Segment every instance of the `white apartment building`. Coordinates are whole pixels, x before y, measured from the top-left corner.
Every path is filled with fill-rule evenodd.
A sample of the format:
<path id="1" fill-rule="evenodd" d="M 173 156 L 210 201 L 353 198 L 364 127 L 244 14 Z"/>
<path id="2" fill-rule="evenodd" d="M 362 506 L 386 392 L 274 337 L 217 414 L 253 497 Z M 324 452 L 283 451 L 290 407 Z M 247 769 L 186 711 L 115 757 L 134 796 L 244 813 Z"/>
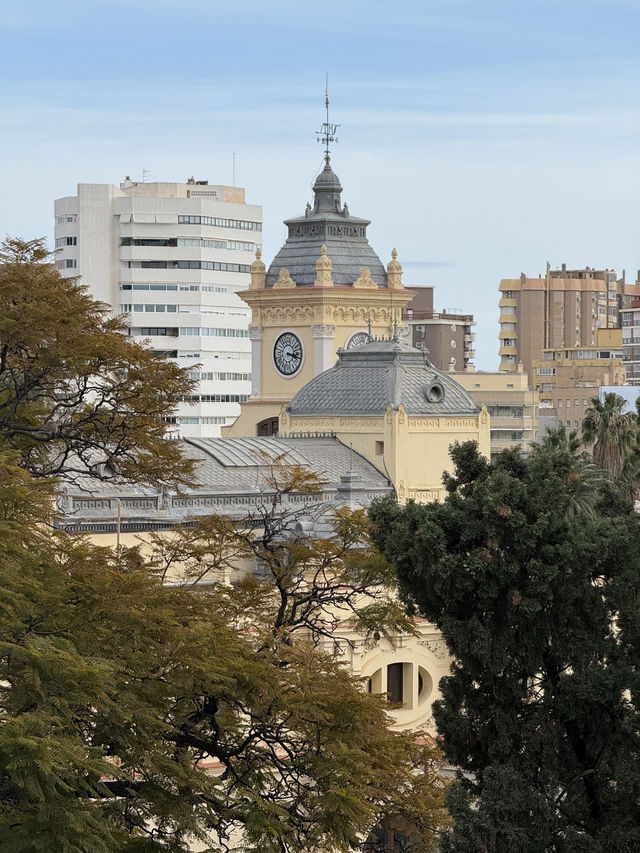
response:
<path id="1" fill-rule="evenodd" d="M 77 195 L 55 200 L 55 229 L 56 267 L 64 277 L 78 276 L 90 289 L 92 296 L 110 305 L 116 314 L 127 314 L 131 336 L 148 343 L 158 355 L 173 359 L 181 366 L 191 367 L 198 384 L 190 399 L 180 406 L 174 418 L 180 434 L 186 437 L 216 437 L 222 425 L 234 422 L 251 390 L 251 356 L 249 334 L 250 310 L 236 293 L 249 287 L 251 262 L 262 243 L 262 207 L 245 203 L 244 188 L 212 185 L 192 178 L 185 183 L 133 182 L 128 176 L 120 187 L 104 184 L 78 184 Z"/>

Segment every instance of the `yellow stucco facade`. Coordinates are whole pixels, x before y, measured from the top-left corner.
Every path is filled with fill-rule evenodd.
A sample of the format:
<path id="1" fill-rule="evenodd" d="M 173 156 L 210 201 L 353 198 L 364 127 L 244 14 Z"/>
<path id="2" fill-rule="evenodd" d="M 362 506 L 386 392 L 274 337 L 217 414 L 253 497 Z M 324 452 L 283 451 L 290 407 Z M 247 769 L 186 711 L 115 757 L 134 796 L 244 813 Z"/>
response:
<path id="1" fill-rule="evenodd" d="M 477 415 L 444 416 L 408 415 L 402 403 L 397 409 L 389 405 L 382 417 L 346 416 L 341 415 L 308 417 L 291 415 L 284 406 L 280 415 L 280 433 L 283 437 L 304 434 L 332 434 L 367 460 L 390 480 L 396 489 L 399 501 L 403 503 L 410 499 L 423 503 L 444 498 L 445 494 L 442 484 L 442 474 L 452 468 L 448 450 L 453 442 L 477 441 L 481 452 L 488 457 L 490 453 L 489 417 L 484 405 Z"/>
<path id="2" fill-rule="evenodd" d="M 355 336 L 389 337 L 404 308 L 413 298 L 413 293 L 404 289 L 401 278 L 402 269 L 395 252 L 387 268 L 388 287 L 377 287 L 365 267 L 350 286 L 336 286 L 331 278 L 332 262 L 324 245 L 316 261 L 316 281 L 312 287 L 298 287 L 288 274 L 281 275 L 273 287 L 265 287 L 265 266 L 258 251 L 251 269 L 251 288 L 238 294 L 253 309 L 249 330 L 252 346 L 252 396 L 242 407 L 241 414 L 233 424 L 222 429 L 222 436 L 239 437 L 261 434 L 257 425 L 271 419 L 277 419 L 282 406 L 315 376 L 334 365 L 339 349 L 349 346 Z M 300 342 L 302 352 L 300 366 L 288 376 L 278 369 L 274 354 L 277 340 L 286 332 L 294 334 Z"/>

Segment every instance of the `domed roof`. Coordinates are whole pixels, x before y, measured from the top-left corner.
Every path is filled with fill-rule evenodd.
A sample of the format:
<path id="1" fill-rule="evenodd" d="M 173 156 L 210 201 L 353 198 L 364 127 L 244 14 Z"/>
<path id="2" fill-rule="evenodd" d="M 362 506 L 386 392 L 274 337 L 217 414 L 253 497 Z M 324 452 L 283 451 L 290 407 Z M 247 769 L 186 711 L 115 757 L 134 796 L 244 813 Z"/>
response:
<path id="1" fill-rule="evenodd" d="M 338 177 L 332 170 L 329 160 L 326 160 L 324 167 L 317 177 L 313 188 L 315 193 L 322 192 L 329 189 L 333 192 L 341 193 L 343 188 Z"/>
<path id="2" fill-rule="evenodd" d="M 339 350 L 337 364 L 314 378 L 295 395 L 286 409 L 291 416 L 314 415 L 379 415 L 385 412 L 389 404 L 396 409 L 402 404 L 408 414 L 429 416 L 448 415 L 476 416 L 480 410 L 469 394 L 449 375 L 438 370 L 428 361 L 424 352 L 397 340 L 374 341 L 354 350 Z"/>
<path id="3" fill-rule="evenodd" d="M 272 287 L 278 279 L 281 269 L 286 268 L 297 286 L 312 286 L 316 278 L 316 262 L 320 255 L 322 246 L 326 244 L 328 255 L 332 263 L 332 279 L 335 286 L 351 286 L 366 266 L 370 271 L 372 280 L 380 287 L 387 287 L 387 274 L 384 266 L 367 240 L 366 231 L 370 221 L 351 216 L 347 206 L 341 202 L 342 187 L 339 179 L 331 167 L 329 156 L 326 154 L 324 167 L 318 175 L 313 186 L 314 205 L 308 205 L 304 215 L 284 221 L 288 231 L 287 241 L 274 258 L 266 274 L 265 287 Z"/>

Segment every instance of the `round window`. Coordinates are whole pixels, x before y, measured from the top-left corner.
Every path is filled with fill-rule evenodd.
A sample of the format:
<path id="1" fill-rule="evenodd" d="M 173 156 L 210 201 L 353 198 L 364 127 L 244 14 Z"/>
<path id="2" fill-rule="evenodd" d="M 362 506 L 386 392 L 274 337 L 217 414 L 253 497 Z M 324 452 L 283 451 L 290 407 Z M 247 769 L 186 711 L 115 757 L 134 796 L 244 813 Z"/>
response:
<path id="1" fill-rule="evenodd" d="M 433 403 L 437 403 L 442 401 L 444 397 L 444 389 L 442 385 L 438 382 L 433 382 L 426 388 L 425 392 L 425 396 L 428 401 Z"/>

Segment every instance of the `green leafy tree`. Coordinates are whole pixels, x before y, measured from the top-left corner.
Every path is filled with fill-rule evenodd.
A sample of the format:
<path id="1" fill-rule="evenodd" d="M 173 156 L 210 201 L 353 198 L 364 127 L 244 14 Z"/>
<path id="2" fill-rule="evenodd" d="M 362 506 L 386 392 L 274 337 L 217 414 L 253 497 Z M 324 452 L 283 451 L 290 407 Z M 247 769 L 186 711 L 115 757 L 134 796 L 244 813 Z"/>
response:
<path id="1" fill-rule="evenodd" d="M 156 540 L 154 550 L 100 548 L 51 526 L 56 482 L 50 476 L 107 478 L 178 485 L 189 482 L 192 470 L 165 432 L 165 417 L 191 384 L 183 372 L 128 339 L 125 326 L 74 282 L 60 280 L 41 242 L 8 240 L 0 257 L 0 822 L 0 849 L 6 853 L 183 853 L 191 848 L 289 853 L 356 849 L 382 823 L 414 834 L 417 853 L 431 848 L 445 819 L 437 752 L 408 735 L 392 733 L 384 702 L 348 675 L 335 653 L 333 629 L 348 619 L 366 638 L 377 631 L 410 630 L 405 614 L 386 592 L 394 575 L 369 541 L 365 515 L 339 512 L 326 540 L 303 535 L 300 524 L 310 508 L 285 513 L 282 497 L 292 491 L 315 498 L 321 486 L 301 470 L 277 466 L 256 516 L 229 523 L 215 517 Z M 240 566 L 260 564 L 262 577 L 247 576 L 232 585 L 218 581 Z M 183 583 L 167 586 L 166 577 L 175 569 Z M 205 578 L 213 585 L 193 590 Z"/>
<path id="2" fill-rule="evenodd" d="M 254 549 L 255 531 L 225 533 L 225 523 L 211 519 L 197 538 L 178 530 L 165 543 L 173 558 L 159 553 L 151 564 L 135 549 L 114 553 L 49 527 L 51 485 L 33 479 L 4 455 L 0 469 L 0 703 L 2 724 L 0 728 L 0 849 L 7 852 L 134 853 L 145 851 L 187 852 L 196 841 L 205 850 L 239 849 L 282 853 L 353 850 L 380 823 L 420 832 L 420 852 L 431 848 L 445 819 L 437 753 L 408 734 L 392 733 L 383 701 L 365 693 L 332 652 L 317 645 L 327 635 L 322 621 L 331 609 L 329 587 L 334 586 L 338 610 L 345 605 L 354 619 L 361 610 L 349 590 L 364 598 L 365 624 L 375 617 L 365 611 L 377 600 L 390 569 L 366 541 L 366 519 L 339 513 L 331 540 L 290 539 L 276 498 L 265 513 L 258 537 L 269 577 L 249 578 L 234 588 L 219 583 L 205 592 L 162 584 L 168 559 L 206 563 L 208 572 L 218 571 L 231 552 Z M 381 629 L 397 616 L 384 610 L 377 623 Z M 306 587 L 298 578 L 313 567 L 315 578 Z"/>
<path id="3" fill-rule="evenodd" d="M 171 414 L 176 404 L 193 386 L 186 373 L 170 361 L 154 358 L 152 351 L 127 337 L 127 327 L 121 318 L 110 317 L 108 307 L 90 298 L 85 288 L 73 280 L 60 278 L 42 241 L 5 240 L 0 248 L 0 446 L 19 451 L 19 464 L 39 477 L 63 473 L 66 478 L 87 474 L 105 479 L 121 477 L 131 481 L 173 484 L 190 482 L 192 465 L 182 457 L 175 443 L 167 438 L 166 416 Z"/>
<path id="4" fill-rule="evenodd" d="M 441 681 L 442 699 L 434 705 L 434 713 L 446 758 L 461 770 L 447 797 L 455 828 L 441 844 L 445 853 L 551 853 L 615 853 L 640 850 L 640 718 L 638 712 L 640 649 L 640 528 L 638 518 L 610 484 L 585 483 L 579 457 L 562 447 L 537 446 L 527 458 L 516 451 L 505 451 L 491 464 L 481 457 L 473 443 L 452 447 L 455 474 L 445 477 L 448 496 L 442 503 L 401 507 L 388 498 L 371 507 L 375 542 L 396 567 L 406 599 L 441 629 L 453 659 L 450 675 Z"/>
<path id="5" fill-rule="evenodd" d="M 583 420 L 583 438 L 586 444 L 591 444 L 594 463 L 603 471 L 610 480 L 616 481 L 622 473 L 628 458 L 637 440 L 638 424 L 633 414 L 623 412 L 626 402 L 624 398 L 612 392 L 604 394 L 604 400 L 600 401 L 598 397 L 593 398 Z"/>

